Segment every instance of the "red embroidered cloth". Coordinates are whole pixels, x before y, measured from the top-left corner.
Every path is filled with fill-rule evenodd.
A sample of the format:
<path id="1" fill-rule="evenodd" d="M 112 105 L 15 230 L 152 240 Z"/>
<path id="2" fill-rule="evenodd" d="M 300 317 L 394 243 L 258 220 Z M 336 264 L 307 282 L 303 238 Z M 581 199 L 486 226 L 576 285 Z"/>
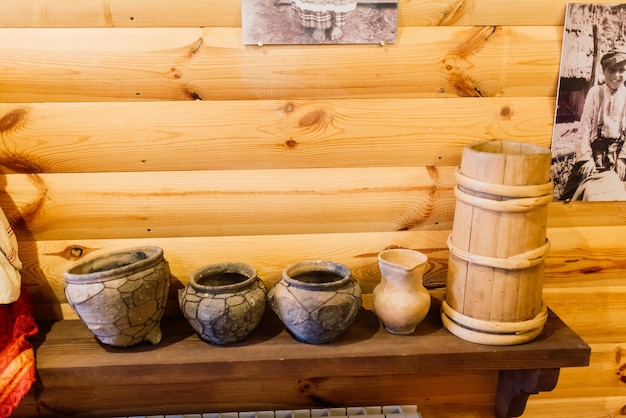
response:
<path id="1" fill-rule="evenodd" d="M 9 304 L 0 304 L 0 418 L 9 417 L 31 387 L 35 380 L 35 357 L 32 345 L 26 339 L 35 335 L 38 329 L 32 315 L 32 304 L 28 294 L 22 285 L 21 293 L 18 300 Z"/>

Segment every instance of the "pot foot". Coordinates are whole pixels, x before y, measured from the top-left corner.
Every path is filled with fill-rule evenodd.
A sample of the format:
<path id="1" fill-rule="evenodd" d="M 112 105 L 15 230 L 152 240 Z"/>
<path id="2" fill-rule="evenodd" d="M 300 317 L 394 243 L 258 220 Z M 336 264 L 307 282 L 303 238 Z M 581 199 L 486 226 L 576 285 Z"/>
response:
<path id="1" fill-rule="evenodd" d="M 162 333 L 159 325 L 158 324 L 145 336 L 144 341 L 151 343 L 152 345 L 156 345 L 159 344 L 162 338 Z"/>
<path id="2" fill-rule="evenodd" d="M 410 328 L 411 329 L 406 328 L 400 329 L 394 329 L 386 327 L 385 326 L 385 330 L 390 333 L 392 334 L 401 335 L 409 335 L 413 333 L 415 331 L 416 327 Z"/>

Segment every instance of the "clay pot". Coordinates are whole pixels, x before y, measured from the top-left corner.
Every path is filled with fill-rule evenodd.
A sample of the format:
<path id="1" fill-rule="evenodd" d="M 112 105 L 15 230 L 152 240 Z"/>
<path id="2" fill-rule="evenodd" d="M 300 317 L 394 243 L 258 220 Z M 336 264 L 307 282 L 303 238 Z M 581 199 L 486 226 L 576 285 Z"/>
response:
<path id="1" fill-rule="evenodd" d="M 229 344 L 243 340 L 253 330 L 257 327 L 266 309 L 267 295 L 267 288 L 257 275 L 257 271 L 251 266 L 241 263 L 221 263 L 203 267 L 193 272 L 188 285 L 179 291 L 179 304 L 185 317 L 195 331 L 203 340 L 216 344 Z"/>
<path id="2" fill-rule="evenodd" d="M 427 263 L 427 256 L 420 252 L 408 249 L 388 249 L 378 254 L 378 262 L 381 273 L 381 281 L 374 289 L 372 296 L 373 309 L 387 331 L 391 333 L 404 335 L 413 333 L 418 324 L 422 322 L 429 310 L 431 303 L 430 294 L 423 285 L 422 280 Z"/>
<path id="3" fill-rule="evenodd" d="M 281 279 L 270 292 L 269 299 L 270 305 L 286 327 L 296 339 L 302 342 L 313 344 L 318 344 L 330 342 L 342 335 L 355 319 L 362 303 L 361 290 L 357 282 L 351 277 L 351 272 L 346 266 L 329 261 L 319 260 L 312 260 L 293 264 L 284 269 Z"/>
<path id="4" fill-rule="evenodd" d="M 146 246 L 115 251 L 96 255 L 79 262 L 64 273 L 66 281 L 65 292 L 68 302 L 98 340 L 105 344 L 122 347 L 134 345 L 144 341 L 157 345 L 161 339 L 160 321 L 164 313 L 170 285 L 170 275 L 169 266 L 163 255 L 163 251 L 160 247 Z"/>

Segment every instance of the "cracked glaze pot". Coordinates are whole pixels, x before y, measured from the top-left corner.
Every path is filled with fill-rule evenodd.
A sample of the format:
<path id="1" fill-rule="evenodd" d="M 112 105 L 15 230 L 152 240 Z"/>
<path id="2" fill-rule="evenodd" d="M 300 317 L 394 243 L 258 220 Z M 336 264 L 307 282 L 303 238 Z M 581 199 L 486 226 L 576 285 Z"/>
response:
<path id="1" fill-rule="evenodd" d="M 185 317 L 199 337 L 206 341 L 216 344 L 228 344 L 240 341 L 249 335 L 259 324 L 266 308 L 267 298 L 267 289 L 254 268 L 242 263 L 220 263 L 202 267 L 191 274 L 189 284 L 183 289 L 179 290 L 179 304 Z"/>
<path id="2" fill-rule="evenodd" d="M 355 319 L 362 304 L 361 290 L 357 282 L 352 277 L 351 272 L 346 266 L 329 261 L 321 260 L 311 260 L 292 264 L 283 271 L 282 278 L 270 292 L 269 299 L 271 307 L 294 337 L 299 341 L 312 344 L 320 344 L 333 341 L 345 332 Z"/>
<path id="3" fill-rule="evenodd" d="M 164 313 L 170 285 L 170 275 L 169 266 L 163 255 L 162 248 L 151 246 L 144 246 L 105 253 L 96 255 L 79 262 L 64 273 L 66 281 L 65 292 L 69 303 L 81 319 L 101 343 L 121 347 L 131 346 L 145 341 L 155 345 L 161 341 L 160 321 Z"/>

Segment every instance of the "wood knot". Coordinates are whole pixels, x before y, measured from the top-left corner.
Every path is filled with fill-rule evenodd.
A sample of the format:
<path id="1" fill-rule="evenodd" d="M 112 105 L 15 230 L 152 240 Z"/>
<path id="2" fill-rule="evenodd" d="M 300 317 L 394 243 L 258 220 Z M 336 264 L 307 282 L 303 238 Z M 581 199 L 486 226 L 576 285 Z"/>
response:
<path id="1" fill-rule="evenodd" d="M 191 55 L 196 54 L 201 48 L 203 44 L 203 39 L 201 36 L 195 43 L 192 47 L 191 51 Z"/>
<path id="2" fill-rule="evenodd" d="M 295 140 L 291 139 L 290 139 L 286 141 L 285 144 L 288 148 L 295 148 L 297 146 L 297 142 Z"/>
<path id="3" fill-rule="evenodd" d="M 436 166 L 426 166 L 427 171 L 430 178 L 435 182 L 439 180 L 439 174 Z"/>
<path id="4" fill-rule="evenodd" d="M 27 173 L 34 174 L 48 171 L 44 165 L 32 160 L 26 156 L 15 154 L 10 154 L 5 158 L 0 158 L 0 165 L 4 166 L 18 173 Z"/>
<path id="5" fill-rule="evenodd" d="M 511 107 L 505 106 L 501 109 L 500 114 L 501 118 L 505 120 L 507 120 L 511 119 L 512 113 Z"/>
<path id="6" fill-rule="evenodd" d="M 19 108 L 11 111 L 6 114 L 0 118 L 0 133 L 3 132 L 9 131 L 15 128 L 24 118 L 28 112 L 27 113 L 27 109 Z"/>
<path id="7" fill-rule="evenodd" d="M 171 68 L 171 73 L 172 73 L 174 78 L 176 79 L 180 79 L 182 77 L 182 73 L 175 68 Z"/>
<path id="8" fill-rule="evenodd" d="M 406 247 L 399 246 L 397 245 L 392 245 L 394 244 L 390 245 L 384 248 L 384 250 L 395 249 L 405 249 Z"/>
<path id="9" fill-rule="evenodd" d="M 599 272 L 603 270 L 603 268 L 599 266 L 594 266 L 586 268 L 580 270 L 581 273 L 584 274 L 591 274 Z"/>
<path id="10" fill-rule="evenodd" d="M 433 184 L 430 188 L 428 192 L 428 195 L 430 199 L 434 199 L 436 198 L 438 194 L 438 190 L 437 186 Z"/>
<path id="11" fill-rule="evenodd" d="M 288 103 L 287 103 L 280 109 L 281 113 L 286 114 L 288 114 L 294 111 L 295 110 L 295 106 L 294 103 L 290 103 L 292 102 Z"/>
<path id="12" fill-rule="evenodd" d="M 616 373 L 616 374 L 621 382 L 626 383 L 626 374 L 625 372 L 626 368 L 626 364 L 622 364 Z"/>
<path id="13" fill-rule="evenodd" d="M 94 248 L 89 248 L 78 245 L 72 245 L 68 246 L 61 251 L 56 253 L 50 254 L 53 255 L 58 256 L 70 261 L 75 261 L 88 254 L 95 250 Z"/>
<path id="14" fill-rule="evenodd" d="M 319 110 L 308 113 L 301 118 L 299 122 L 299 128 L 307 128 L 312 127 L 323 124 L 323 123 L 329 121 L 330 117 L 324 110 Z"/>
<path id="15" fill-rule="evenodd" d="M 441 63 L 441 64 L 443 68 L 446 72 L 451 72 L 455 70 L 456 68 L 455 62 L 454 59 L 449 58 L 445 58 Z"/>

